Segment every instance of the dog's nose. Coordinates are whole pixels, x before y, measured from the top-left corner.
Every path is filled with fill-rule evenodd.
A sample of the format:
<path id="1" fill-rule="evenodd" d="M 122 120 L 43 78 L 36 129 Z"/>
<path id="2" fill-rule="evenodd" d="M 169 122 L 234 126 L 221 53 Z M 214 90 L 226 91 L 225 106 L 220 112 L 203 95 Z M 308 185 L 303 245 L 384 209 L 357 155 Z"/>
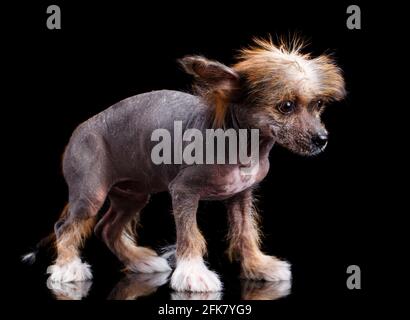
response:
<path id="1" fill-rule="evenodd" d="M 318 134 L 312 137 L 312 142 L 316 147 L 321 148 L 322 148 L 327 144 L 328 138 L 327 134 L 325 134 L 321 133 L 323 134 Z"/>

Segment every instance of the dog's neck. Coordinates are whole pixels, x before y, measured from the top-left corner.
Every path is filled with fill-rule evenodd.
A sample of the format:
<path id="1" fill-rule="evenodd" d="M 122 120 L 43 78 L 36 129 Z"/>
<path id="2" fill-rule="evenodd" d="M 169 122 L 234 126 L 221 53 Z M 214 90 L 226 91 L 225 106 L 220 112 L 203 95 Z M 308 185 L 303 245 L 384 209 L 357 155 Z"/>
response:
<path id="1" fill-rule="evenodd" d="M 231 128 L 235 130 L 244 129 L 251 129 L 251 128 L 245 118 L 246 116 L 241 111 L 243 107 L 236 104 L 231 104 L 228 109 L 226 114 L 225 121 L 226 128 Z M 260 134 L 259 139 L 259 151 L 260 157 L 267 157 L 275 142 L 275 140 L 272 136 L 263 134 L 263 130 L 259 130 Z M 260 128 L 255 128 L 258 129 Z"/>

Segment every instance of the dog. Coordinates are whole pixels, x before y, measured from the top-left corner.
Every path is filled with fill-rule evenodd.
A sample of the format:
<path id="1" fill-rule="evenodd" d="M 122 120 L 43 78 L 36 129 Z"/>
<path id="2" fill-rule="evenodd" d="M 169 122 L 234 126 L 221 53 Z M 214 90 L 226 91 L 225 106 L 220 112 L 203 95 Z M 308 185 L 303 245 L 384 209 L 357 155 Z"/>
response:
<path id="1" fill-rule="evenodd" d="M 69 200 L 50 238 L 56 242 L 57 258 L 47 271 L 51 283 L 84 281 L 92 278 L 91 267 L 80 259 L 80 250 L 86 238 L 94 231 L 130 271 L 144 273 L 171 271 L 167 258 L 150 249 L 137 245 L 134 224 L 152 194 L 164 191 L 170 191 L 176 227 L 175 269 L 171 278 L 171 286 L 175 291 L 216 292 L 222 290 L 222 283 L 217 274 L 209 269 L 203 259 L 206 249 L 206 242 L 197 226 L 196 214 L 199 200 L 220 200 L 225 203 L 229 220 L 229 247 L 227 251 L 229 258 L 240 262 L 242 278 L 270 281 L 290 280 L 291 276 L 290 263 L 261 252 L 257 215 L 253 202 L 253 190 L 269 171 L 268 155 L 275 142 L 295 153 L 306 156 L 316 155 L 324 150 L 328 142 L 328 135 L 320 117 L 326 105 L 344 98 L 346 94 L 342 71 L 331 56 L 325 55 L 314 57 L 305 53 L 303 44 L 299 41 L 273 43 L 272 39 L 255 39 L 252 45 L 240 51 L 236 63 L 230 66 L 199 56 L 186 56 L 179 61 L 184 70 L 194 78 L 194 94 L 176 91 L 164 90 L 140 94 L 121 101 L 79 125 L 72 135 L 63 155 L 63 173 L 69 188 Z M 257 170 L 245 176 L 241 171 L 242 163 L 232 164 L 154 165 L 149 156 L 154 145 L 149 137 L 156 128 L 172 129 L 174 121 L 182 121 L 184 129 L 195 128 L 201 131 L 210 128 L 228 128 L 236 130 L 243 128 L 259 129 L 259 160 Z M 108 197 L 111 206 L 98 221 L 97 214 Z M 24 260 L 34 260 L 36 252 L 25 255 Z"/>

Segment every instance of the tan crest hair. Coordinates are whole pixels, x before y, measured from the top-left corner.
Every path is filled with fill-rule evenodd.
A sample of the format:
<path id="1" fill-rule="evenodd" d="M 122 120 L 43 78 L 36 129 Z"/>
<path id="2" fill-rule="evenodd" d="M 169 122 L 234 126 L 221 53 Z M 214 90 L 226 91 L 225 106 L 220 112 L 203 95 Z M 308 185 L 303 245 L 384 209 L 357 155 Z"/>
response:
<path id="1" fill-rule="evenodd" d="M 240 86 L 246 85 L 248 94 L 266 95 L 257 99 L 269 105 L 278 102 L 295 87 L 295 83 L 317 95 L 329 100 L 340 100 L 346 95 L 342 71 L 329 55 L 321 55 L 317 57 L 313 57 L 309 54 L 301 52 L 307 44 L 301 37 L 295 36 L 289 38 L 281 37 L 275 45 L 271 37 L 266 39 L 254 37 L 252 46 L 240 50 L 237 59 L 237 63 L 230 67 L 216 61 L 210 60 L 201 56 L 186 56 L 178 61 L 187 73 L 195 77 L 194 88 L 195 92 L 205 100 L 207 104 L 213 107 L 213 127 L 224 127 L 225 116 L 230 105 L 244 88 Z M 267 92 L 275 92 L 267 97 Z"/>
<path id="2" fill-rule="evenodd" d="M 277 92 L 277 100 L 282 99 L 281 94 L 288 94 L 296 82 L 302 88 L 301 82 L 307 82 L 307 87 L 314 88 L 315 94 L 331 100 L 340 100 L 346 95 L 344 81 L 341 69 L 336 64 L 330 55 L 321 55 L 317 57 L 313 57 L 309 54 L 302 51 L 307 46 L 307 42 L 297 35 L 289 38 L 282 37 L 278 39 L 277 44 L 274 43 L 271 37 L 266 39 L 260 38 L 255 38 L 252 46 L 240 50 L 237 58 L 238 62 L 232 67 L 241 77 L 245 78 L 246 82 L 249 87 L 251 92 L 256 92 L 267 83 Z"/>

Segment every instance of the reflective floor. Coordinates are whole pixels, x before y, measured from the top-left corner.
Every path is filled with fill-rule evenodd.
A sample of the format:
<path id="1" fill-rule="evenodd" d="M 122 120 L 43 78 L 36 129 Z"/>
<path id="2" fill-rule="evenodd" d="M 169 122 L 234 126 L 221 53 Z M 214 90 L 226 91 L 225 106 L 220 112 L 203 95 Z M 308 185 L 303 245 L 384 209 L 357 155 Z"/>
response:
<path id="1" fill-rule="evenodd" d="M 169 293 L 170 300 L 221 300 L 223 297 L 223 292 L 198 293 L 186 292 L 176 292 L 168 289 L 168 285 L 171 272 L 164 273 L 142 274 L 126 274 L 113 288 L 106 298 L 109 300 L 135 300 L 144 297 L 153 296 L 159 288 L 165 288 Z M 271 282 L 240 280 L 240 298 L 246 300 L 275 300 L 289 295 L 291 287 L 291 281 Z M 92 281 L 79 282 L 75 283 L 54 283 L 47 280 L 47 286 L 50 291 L 57 300 L 80 300 L 87 297 L 93 285 Z"/>

